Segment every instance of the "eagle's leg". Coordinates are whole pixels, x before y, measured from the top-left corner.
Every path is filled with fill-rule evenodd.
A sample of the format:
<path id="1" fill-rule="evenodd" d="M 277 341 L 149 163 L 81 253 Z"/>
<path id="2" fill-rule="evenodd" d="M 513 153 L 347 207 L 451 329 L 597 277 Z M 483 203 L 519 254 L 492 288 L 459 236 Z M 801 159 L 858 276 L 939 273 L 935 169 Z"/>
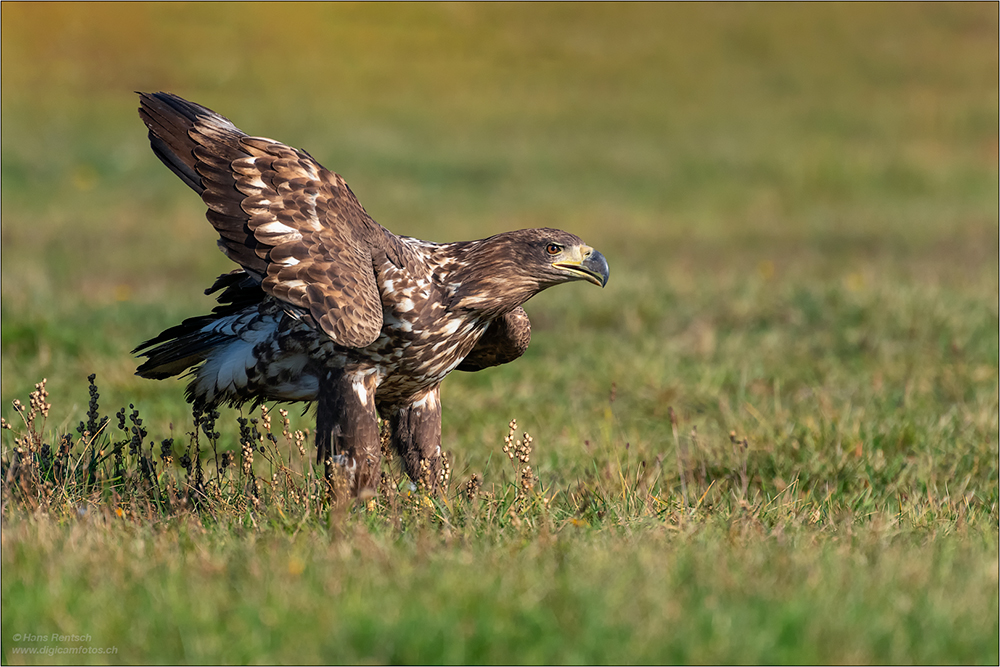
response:
<path id="1" fill-rule="evenodd" d="M 423 484 L 430 492 L 436 488 L 441 468 L 441 423 L 440 386 L 438 385 L 417 396 L 410 404 L 395 407 L 389 415 L 392 445 L 402 459 L 407 474 L 416 484 Z"/>
<path id="2" fill-rule="evenodd" d="M 375 492 L 379 481 L 381 452 L 374 398 L 375 393 L 374 378 L 372 374 L 347 372 L 342 369 L 331 369 L 320 380 L 317 401 L 317 462 L 324 462 L 326 478 L 332 482 L 338 470 L 343 472 L 353 495 L 360 496 L 368 492 Z"/>

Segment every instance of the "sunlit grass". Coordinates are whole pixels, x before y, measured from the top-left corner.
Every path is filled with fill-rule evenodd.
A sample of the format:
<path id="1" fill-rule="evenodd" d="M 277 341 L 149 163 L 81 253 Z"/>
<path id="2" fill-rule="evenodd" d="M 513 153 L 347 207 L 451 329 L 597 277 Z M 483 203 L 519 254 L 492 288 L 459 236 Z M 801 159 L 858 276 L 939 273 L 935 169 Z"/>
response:
<path id="1" fill-rule="evenodd" d="M 496 663 L 513 664 L 618 662 L 624 657 L 643 663 L 953 662 L 989 663 L 995 655 L 996 557 L 991 534 L 969 529 L 963 540 L 914 540 L 885 525 L 832 535 L 796 527 L 771 535 L 752 524 L 715 519 L 680 531 L 645 530 L 638 534 L 595 533 L 569 524 L 549 533 L 521 531 L 488 541 L 464 531 L 395 533 L 352 527 L 343 532 L 309 531 L 248 533 L 238 527 L 210 528 L 185 520 L 154 526 L 139 525 L 101 515 L 62 527 L 43 517 L 5 527 L 4 566 L 18 562 L 21 576 L 3 590 L 18 603 L 5 613 L 6 625 L 63 629 L 67 618 L 90 617 L 87 627 L 97 646 L 118 644 L 119 652 L 108 662 L 263 662 Z M 45 585 L 44 603 L 30 591 Z M 7 652 L 8 660 L 34 662 Z"/>
<path id="2" fill-rule="evenodd" d="M 86 632 L 121 651 L 94 662 L 997 662 L 998 384 L 997 5 L 987 4 L 674 5 L 2 4 L 2 398 L 4 466 L 27 428 L 13 408 L 44 377 L 52 409 L 31 445 L 35 457 L 69 433 L 80 461 L 106 448 L 94 480 L 37 476 L 3 491 L 3 659 L 42 662 L 10 653 L 12 632 Z M 453 469 L 449 491 L 430 502 L 410 494 L 395 465 L 374 508 L 332 511 L 305 455 L 279 431 L 256 458 L 257 497 L 241 477 L 238 413 L 221 411 L 217 448 L 237 458 L 221 476 L 204 440 L 203 475 L 214 496 L 194 511 L 188 471 L 178 465 L 194 430 L 181 382 L 136 379 L 130 348 L 183 318 L 211 309 L 202 290 L 231 265 L 217 250 L 201 202 L 151 156 L 132 91 L 164 89 L 211 106 L 246 130 L 297 145 L 345 177 L 371 215 L 394 232 L 446 242 L 520 227 L 553 225 L 578 233 L 608 257 L 612 276 L 606 290 L 580 284 L 551 289 L 527 304 L 534 335 L 526 357 L 506 367 L 452 376 L 444 383 L 444 443 Z M 516 503 L 520 475 L 501 449 L 511 416 L 533 437 L 531 502 Z M 128 448 L 117 476 L 113 447 L 131 438 L 113 415 L 131 403 L 140 413 L 159 492 Z M 87 376 L 95 372 L 110 429 L 90 444 L 75 429 L 88 418 Z M 271 486 L 270 460 L 281 459 L 298 488 Z M 312 416 L 290 408 L 291 430 L 311 428 Z M 174 440 L 174 462 L 159 457 L 165 438 Z M 480 495 L 465 493 L 474 475 Z"/>

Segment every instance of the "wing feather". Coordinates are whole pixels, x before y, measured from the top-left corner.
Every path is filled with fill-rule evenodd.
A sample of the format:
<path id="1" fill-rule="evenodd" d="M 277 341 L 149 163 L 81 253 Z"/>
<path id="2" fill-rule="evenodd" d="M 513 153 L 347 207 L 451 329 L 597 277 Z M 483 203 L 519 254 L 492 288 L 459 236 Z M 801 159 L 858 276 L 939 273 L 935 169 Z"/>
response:
<path id="1" fill-rule="evenodd" d="M 530 322 L 526 312 L 519 306 L 511 311 L 491 322 L 485 332 L 470 352 L 457 367 L 459 371 L 476 371 L 511 362 L 523 355 L 530 343 Z"/>
<path id="2" fill-rule="evenodd" d="M 382 326 L 381 300 L 375 277 L 373 253 L 382 252 L 388 232 L 369 217 L 341 176 L 322 168 L 309 154 L 264 137 L 249 137 L 221 115 L 168 93 L 141 94 L 140 114 L 149 129 L 151 145 L 159 158 L 191 188 L 200 193 L 208 209 L 207 216 L 220 235 L 219 245 L 225 254 L 261 280 L 263 291 L 309 312 L 319 327 L 337 343 L 350 347 L 365 347 L 377 338 Z"/>

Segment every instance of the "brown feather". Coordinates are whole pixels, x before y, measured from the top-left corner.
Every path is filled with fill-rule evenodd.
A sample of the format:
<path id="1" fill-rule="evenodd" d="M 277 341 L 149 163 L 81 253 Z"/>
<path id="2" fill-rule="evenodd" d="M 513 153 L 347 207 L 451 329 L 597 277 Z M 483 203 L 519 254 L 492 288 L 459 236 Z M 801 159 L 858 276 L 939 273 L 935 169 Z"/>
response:
<path id="1" fill-rule="evenodd" d="M 503 316 L 492 321 L 476 345 L 456 369 L 463 371 L 478 371 L 483 369 L 508 363 L 522 356 L 526 351 L 530 343 L 530 322 L 526 312 L 519 306 Z"/>

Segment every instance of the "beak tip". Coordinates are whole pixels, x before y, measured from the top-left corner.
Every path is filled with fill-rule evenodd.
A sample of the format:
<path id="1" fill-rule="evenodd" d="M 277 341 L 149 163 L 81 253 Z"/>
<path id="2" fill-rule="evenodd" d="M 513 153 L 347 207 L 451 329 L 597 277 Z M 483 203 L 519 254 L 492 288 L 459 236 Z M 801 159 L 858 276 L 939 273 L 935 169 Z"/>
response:
<path id="1" fill-rule="evenodd" d="M 594 276 L 600 278 L 599 286 L 603 288 L 607 285 L 610 275 L 608 264 L 604 256 L 598 251 L 594 250 L 592 254 L 587 258 L 586 263 Z"/>

